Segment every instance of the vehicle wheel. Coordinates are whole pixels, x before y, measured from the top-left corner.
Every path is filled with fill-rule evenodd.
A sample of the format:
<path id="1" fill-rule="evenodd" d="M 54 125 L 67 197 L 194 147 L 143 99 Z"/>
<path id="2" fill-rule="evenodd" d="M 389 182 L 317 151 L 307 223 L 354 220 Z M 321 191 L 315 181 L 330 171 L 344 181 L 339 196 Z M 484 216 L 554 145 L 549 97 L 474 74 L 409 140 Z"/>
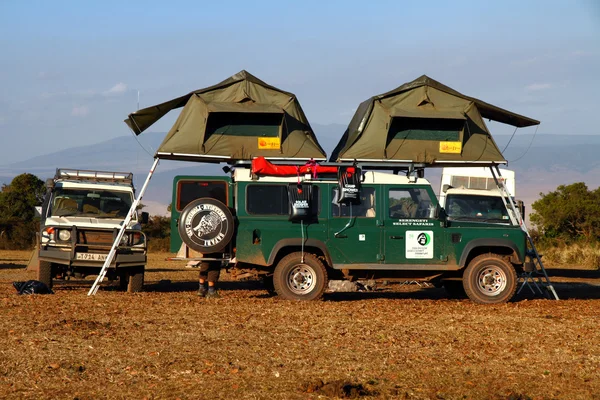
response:
<path id="1" fill-rule="evenodd" d="M 449 298 L 454 299 L 463 299 L 468 298 L 464 288 L 462 281 L 452 281 L 448 280 L 443 282 L 443 286 Z"/>
<path id="2" fill-rule="evenodd" d="M 178 231 L 184 243 L 190 248 L 201 253 L 210 253 L 222 251 L 232 239 L 234 232 L 234 219 L 233 215 L 227 206 L 218 200 L 211 198 L 200 198 L 189 203 L 182 211 L 178 223 Z"/>
<path id="3" fill-rule="evenodd" d="M 280 297 L 291 300 L 316 300 L 321 298 L 327 286 L 327 275 L 326 270 L 322 262 L 315 255 L 308 253 L 304 253 L 304 262 L 302 262 L 302 252 L 295 252 L 284 257 L 276 266 L 273 277 L 273 282 L 275 290 Z"/>
<path id="4" fill-rule="evenodd" d="M 119 289 L 123 291 L 126 291 L 128 287 L 129 278 L 129 274 L 125 271 L 125 272 L 122 271 L 118 273 L 119 279 Z"/>
<path id="5" fill-rule="evenodd" d="M 52 290 L 53 282 L 52 267 L 52 263 L 44 261 L 39 261 L 37 276 L 37 280 L 47 285 Z"/>
<path id="6" fill-rule="evenodd" d="M 517 276 L 514 267 L 504 259 L 495 254 L 483 254 L 475 258 L 470 262 L 465 271 L 463 277 L 463 284 L 466 294 L 472 301 L 482 304 L 490 304 L 503 303 L 509 301 L 515 293 L 517 286 Z"/>
<path id="7" fill-rule="evenodd" d="M 143 288 L 144 280 L 144 266 L 134 267 L 128 268 L 128 279 L 127 292 L 132 293 L 141 292 Z"/>
<path id="8" fill-rule="evenodd" d="M 271 276 L 266 276 L 262 277 L 262 281 L 263 287 L 268 293 L 269 295 L 273 296 L 277 294 L 275 290 L 273 278 L 273 275 L 269 275 Z"/>

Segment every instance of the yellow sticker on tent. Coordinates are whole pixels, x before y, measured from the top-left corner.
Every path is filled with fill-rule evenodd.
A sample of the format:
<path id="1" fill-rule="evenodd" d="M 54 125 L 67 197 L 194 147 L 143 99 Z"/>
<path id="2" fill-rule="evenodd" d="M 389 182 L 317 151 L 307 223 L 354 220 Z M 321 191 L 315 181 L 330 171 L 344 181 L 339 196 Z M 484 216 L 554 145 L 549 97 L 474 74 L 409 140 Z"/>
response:
<path id="1" fill-rule="evenodd" d="M 440 142 L 439 151 L 441 153 L 445 153 L 460 154 L 462 150 L 462 143 L 460 142 Z"/>
<path id="2" fill-rule="evenodd" d="M 280 149 L 280 141 L 279 137 L 259 137 L 258 140 L 258 149 L 275 150 Z"/>

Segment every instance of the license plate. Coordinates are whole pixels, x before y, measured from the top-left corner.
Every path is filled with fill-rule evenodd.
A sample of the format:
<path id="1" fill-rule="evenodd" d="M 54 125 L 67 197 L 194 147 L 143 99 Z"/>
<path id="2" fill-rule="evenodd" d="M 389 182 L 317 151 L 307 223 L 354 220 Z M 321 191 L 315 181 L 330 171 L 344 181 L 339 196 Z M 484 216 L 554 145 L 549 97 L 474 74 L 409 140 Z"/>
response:
<path id="1" fill-rule="evenodd" d="M 107 257 L 107 255 L 106 254 L 88 253 L 76 253 L 76 257 L 74 257 L 78 260 L 82 260 L 101 261 L 105 261 Z"/>

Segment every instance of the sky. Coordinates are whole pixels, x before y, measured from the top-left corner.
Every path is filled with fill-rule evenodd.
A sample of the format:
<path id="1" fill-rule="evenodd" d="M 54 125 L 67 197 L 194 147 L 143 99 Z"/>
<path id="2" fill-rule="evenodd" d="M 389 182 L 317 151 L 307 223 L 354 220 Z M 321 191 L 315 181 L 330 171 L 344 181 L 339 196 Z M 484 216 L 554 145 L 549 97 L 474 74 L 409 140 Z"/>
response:
<path id="1" fill-rule="evenodd" d="M 348 124 L 359 103 L 374 95 L 383 93 L 425 74 L 465 94 L 541 121 L 537 141 L 550 134 L 600 134 L 600 2 L 595 0 L 549 1 L 370 1 L 184 1 L 60 1 L 0 0 L 0 166 L 75 146 L 88 145 L 131 134 L 123 120 L 140 105 L 141 109 L 219 82 L 244 69 L 272 85 L 296 94 L 311 124 Z M 173 111 L 148 130 L 166 133 L 173 123 L 179 111 Z M 512 133 L 514 128 L 500 124 L 491 125 L 492 133 Z M 521 130 L 531 134 L 533 127 Z"/>

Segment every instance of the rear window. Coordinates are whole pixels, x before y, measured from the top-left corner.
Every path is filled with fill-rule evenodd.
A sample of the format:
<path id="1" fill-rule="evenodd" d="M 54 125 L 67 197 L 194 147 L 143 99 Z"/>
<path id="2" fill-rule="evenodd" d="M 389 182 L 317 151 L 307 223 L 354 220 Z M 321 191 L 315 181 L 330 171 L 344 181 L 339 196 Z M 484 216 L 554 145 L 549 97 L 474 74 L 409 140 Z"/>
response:
<path id="1" fill-rule="evenodd" d="M 227 205 L 227 183 L 222 181 L 200 181 L 180 180 L 177 185 L 177 202 L 176 207 L 177 211 L 180 211 L 191 202 L 199 198 L 206 197 L 217 199 Z"/>

